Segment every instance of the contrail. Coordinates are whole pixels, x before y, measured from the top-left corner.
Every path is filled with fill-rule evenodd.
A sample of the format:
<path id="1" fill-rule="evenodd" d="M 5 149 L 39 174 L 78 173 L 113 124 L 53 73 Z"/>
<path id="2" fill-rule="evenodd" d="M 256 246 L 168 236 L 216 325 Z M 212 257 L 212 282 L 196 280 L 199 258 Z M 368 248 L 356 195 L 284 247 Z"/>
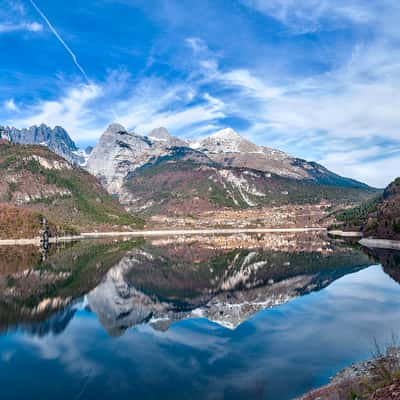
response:
<path id="1" fill-rule="evenodd" d="M 75 54 L 65 42 L 63 39 L 54 27 L 50 22 L 46 16 L 41 10 L 35 3 L 33 0 L 29 0 L 38 13 L 43 19 L 46 23 L 52 32 L 67 51 L 70 55 L 74 63 L 79 70 L 82 74 L 87 82 L 87 83 L 91 83 L 85 71 L 79 63 Z"/>

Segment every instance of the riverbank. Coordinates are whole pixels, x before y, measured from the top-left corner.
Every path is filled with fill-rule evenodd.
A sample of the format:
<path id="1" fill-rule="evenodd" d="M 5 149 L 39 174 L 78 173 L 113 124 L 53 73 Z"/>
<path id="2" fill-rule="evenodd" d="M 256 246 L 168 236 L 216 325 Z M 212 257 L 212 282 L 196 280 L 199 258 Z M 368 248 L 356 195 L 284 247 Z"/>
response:
<path id="1" fill-rule="evenodd" d="M 311 228 L 270 228 L 226 229 L 216 229 L 164 230 L 154 230 L 111 232 L 88 232 L 77 235 L 58 237 L 51 237 L 49 240 L 50 243 L 60 243 L 80 240 L 105 238 L 136 237 L 151 237 L 174 236 L 201 235 L 225 235 L 245 233 L 255 234 L 276 233 L 290 233 L 313 232 L 321 232 L 326 231 L 326 228 L 320 227 L 315 227 Z M 15 245 L 40 245 L 40 237 L 35 238 L 17 239 L 0 239 L 0 246 Z"/>
<path id="2" fill-rule="evenodd" d="M 400 241 L 396 240 L 385 239 L 381 239 L 369 237 L 363 237 L 363 234 L 361 232 L 353 231 L 329 230 L 327 232 L 329 236 L 342 238 L 347 239 L 354 239 L 361 238 L 358 243 L 364 247 L 381 249 L 396 250 L 400 250 Z"/>
<path id="3" fill-rule="evenodd" d="M 298 400 L 341 400 L 354 399 L 377 400 L 400 399 L 400 349 L 397 347 L 387 347 L 385 354 L 378 353 L 375 357 L 369 360 L 353 364 L 339 372 L 332 378 L 330 383 L 322 387 L 309 392 Z"/>
<path id="4" fill-rule="evenodd" d="M 328 230 L 328 234 L 331 236 L 335 237 L 350 238 L 359 238 L 363 237 L 363 234 L 361 232 L 353 231 L 332 230 L 331 230 Z"/>
<path id="5" fill-rule="evenodd" d="M 369 248 L 390 249 L 396 250 L 400 250 L 400 241 L 399 241 L 384 239 L 364 238 L 359 241 L 361 245 Z"/>

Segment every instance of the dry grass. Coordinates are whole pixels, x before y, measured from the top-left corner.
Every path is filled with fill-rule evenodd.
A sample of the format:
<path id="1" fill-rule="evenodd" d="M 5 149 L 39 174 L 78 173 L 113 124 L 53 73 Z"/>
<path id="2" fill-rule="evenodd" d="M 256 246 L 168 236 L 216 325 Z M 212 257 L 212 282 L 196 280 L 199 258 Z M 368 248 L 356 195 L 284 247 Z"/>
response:
<path id="1" fill-rule="evenodd" d="M 21 207 L 16 207 L 2 204 L 0 207 L 0 239 L 5 239 L 28 238 L 35 237 L 39 235 L 41 216 L 40 214 Z"/>

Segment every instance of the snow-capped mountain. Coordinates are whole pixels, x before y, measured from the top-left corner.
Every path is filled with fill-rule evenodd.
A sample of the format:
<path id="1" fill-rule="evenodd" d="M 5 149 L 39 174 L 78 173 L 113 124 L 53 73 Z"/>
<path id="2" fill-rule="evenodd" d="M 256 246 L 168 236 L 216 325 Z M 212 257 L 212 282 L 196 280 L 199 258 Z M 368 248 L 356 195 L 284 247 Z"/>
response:
<path id="1" fill-rule="evenodd" d="M 87 167 L 89 171 L 100 178 L 112 193 L 118 193 L 121 187 L 123 178 L 138 168 L 155 158 L 167 155 L 171 148 L 178 147 L 190 148 L 203 153 L 213 161 L 225 167 L 247 168 L 277 175 L 282 177 L 300 180 L 308 180 L 323 184 L 351 187 L 361 187 L 366 188 L 367 186 L 351 179 L 341 177 L 316 163 L 293 157 L 279 150 L 257 145 L 243 137 L 231 128 L 226 128 L 197 141 L 190 142 L 174 137 L 163 127 L 154 129 L 145 137 L 129 131 L 119 124 L 111 124 L 101 138 L 89 158 Z"/>
<path id="2" fill-rule="evenodd" d="M 153 129 L 146 137 L 127 130 L 119 124 L 111 124 L 102 136 L 90 155 L 87 164 L 88 171 L 97 177 L 109 192 L 119 197 L 120 201 L 133 212 L 188 212 L 213 209 L 220 207 L 235 207 L 244 208 L 272 204 L 281 204 L 301 202 L 317 202 L 328 199 L 358 199 L 371 190 L 368 186 L 356 181 L 336 175 L 319 164 L 292 157 L 278 150 L 256 145 L 230 128 L 224 129 L 196 142 L 190 142 L 174 137 L 164 128 Z"/>
<path id="3" fill-rule="evenodd" d="M 239 135 L 237 132 L 230 128 L 226 128 L 198 141 L 196 141 L 190 144 L 191 147 L 207 153 L 217 153 L 215 154 L 224 153 L 262 153 L 262 149 L 253 143 Z"/>
<path id="4" fill-rule="evenodd" d="M 367 186 L 356 181 L 338 176 L 319 164 L 290 156 L 282 151 L 264 146 L 259 146 L 244 138 L 231 128 L 227 128 L 219 131 L 191 144 L 192 147 L 204 152 L 214 161 L 228 167 L 248 168 L 273 174 L 284 177 L 300 180 L 310 180 L 322 184 L 353 187 Z"/>
<path id="5" fill-rule="evenodd" d="M 134 212 L 183 212 L 187 213 L 224 207 L 244 208 L 275 204 L 283 204 L 301 202 L 318 202 L 324 200 L 358 200 L 371 191 L 368 186 L 356 181 L 336 175 L 319 164 L 292 157 L 279 150 L 256 145 L 229 127 L 195 142 L 187 141 L 173 136 L 163 127 L 154 129 L 145 136 L 129 131 L 120 124 L 112 123 L 101 137 L 94 149 L 83 150 L 78 148 L 65 130 L 58 126 L 53 129 L 43 124 L 26 129 L 0 127 L 0 138 L 18 143 L 39 144 L 46 146 L 72 163 L 82 166 L 99 179 L 108 192 L 118 197 L 121 203 Z M 352 193 L 349 189 L 356 189 Z"/>
<path id="6" fill-rule="evenodd" d="M 171 136 L 165 128 L 160 128 L 152 130 L 147 136 L 139 135 L 133 132 L 128 132 L 126 128 L 119 124 L 113 123 L 107 129 L 100 138 L 98 143 L 89 156 L 86 169 L 100 180 L 110 193 L 115 194 L 121 194 L 121 190 L 125 179 L 129 174 L 152 160 L 167 154 L 169 148 L 175 147 L 186 146 L 186 142 L 178 138 Z"/>

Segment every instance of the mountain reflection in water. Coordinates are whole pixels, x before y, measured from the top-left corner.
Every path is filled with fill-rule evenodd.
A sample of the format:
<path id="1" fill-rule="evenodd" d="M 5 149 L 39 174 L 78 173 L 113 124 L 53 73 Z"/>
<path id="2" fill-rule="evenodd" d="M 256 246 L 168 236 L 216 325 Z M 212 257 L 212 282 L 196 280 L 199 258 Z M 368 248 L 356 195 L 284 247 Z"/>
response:
<path id="1" fill-rule="evenodd" d="M 320 233 L 259 236 L 240 235 L 228 237 L 198 238 L 180 238 L 107 242 L 80 242 L 65 248 L 54 248 L 44 261 L 34 248 L 3 248 L 0 264 L 0 331 L 19 327 L 40 334 L 61 332 L 68 324 L 77 309 L 85 308 L 94 312 L 106 331 L 113 336 L 120 336 L 126 329 L 139 324 L 147 323 L 157 330 L 166 330 L 175 321 L 193 317 L 203 317 L 229 328 L 233 329 L 259 310 L 285 303 L 297 297 L 323 288 L 342 276 L 359 270 L 371 264 L 369 256 L 358 249 L 354 249 L 329 241 Z"/>
<path id="2" fill-rule="evenodd" d="M 34 248 L 0 248 L 0 381 L 2 399 L 109 399 L 113 398 L 218 400 L 227 399 L 292 399 L 317 386 L 327 383 L 330 377 L 343 367 L 371 356 L 374 340 L 384 344 L 400 331 L 400 253 L 385 251 L 366 251 L 328 240 L 323 234 L 282 235 L 179 238 L 106 242 L 81 242 L 62 248 L 52 248 L 49 254 L 41 254 Z"/>

